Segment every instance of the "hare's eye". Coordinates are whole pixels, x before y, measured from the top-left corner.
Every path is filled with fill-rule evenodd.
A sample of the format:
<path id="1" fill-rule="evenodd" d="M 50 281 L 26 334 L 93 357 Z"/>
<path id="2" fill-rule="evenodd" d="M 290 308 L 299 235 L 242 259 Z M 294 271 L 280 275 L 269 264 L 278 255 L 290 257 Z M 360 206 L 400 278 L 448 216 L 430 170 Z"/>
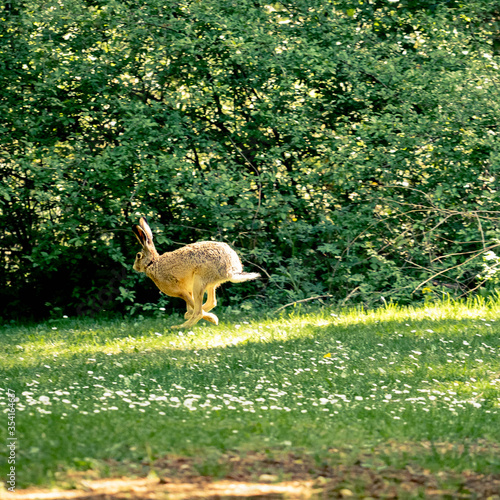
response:
<path id="1" fill-rule="evenodd" d="M 142 257 L 142 253 L 138 252 L 136 257 L 137 259 L 141 259 Z"/>

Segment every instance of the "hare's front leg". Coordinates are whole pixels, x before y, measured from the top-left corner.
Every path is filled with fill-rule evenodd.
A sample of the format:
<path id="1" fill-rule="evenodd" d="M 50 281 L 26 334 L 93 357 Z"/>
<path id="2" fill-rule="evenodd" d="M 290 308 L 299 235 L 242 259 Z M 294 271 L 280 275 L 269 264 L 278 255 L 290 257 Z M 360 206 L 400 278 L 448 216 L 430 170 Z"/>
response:
<path id="1" fill-rule="evenodd" d="M 185 319 L 191 318 L 194 310 L 194 303 L 192 293 L 187 291 L 180 290 L 170 296 L 174 296 L 183 299 L 186 303 L 187 312 L 184 314 Z M 177 325 L 171 326 L 172 329 L 183 328 L 185 323 L 182 325 Z"/>
<path id="2" fill-rule="evenodd" d="M 204 312 L 208 312 L 212 310 L 217 304 L 217 298 L 215 295 L 215 290 L 217 287 L 217 285 L 207 285 L 207 301 L 203 304 L 202 308 Z M 186 302 L 187 307 L 187 311 L 184 315 L 184 319 L 189 319 L 193 314 L 193 308 Z M 208 321 L 211 319 L 203 317 Z M 192 293 L 191 298 L 192 300 Z"/>
<path id="3" fill-rule="evenodd" d="M 204 313 L 207 313 L 213 309 L 217 304 L 216 296 L 215 291 L 217 285 L 209 285 L 206 290 L 207 296 L 207 301 L 203 304 L 202 308 Z M 193 313 L 193 308 L 187 303 L 187 311 L 184 316 L 185 319 L 190 319 Z M 213 323 L 218 324 L 218 322 L 213 321 L 211 318 L 212 314 L 207 316 L 204 314 L 203 318 Z"/>
<path id="4" fill-rule="evenodd" d="M 206 290 L 207 296 L 207 301 L 203 304 L 202 309 L 206 313 L 212 310 L 217 304 L 216 296 L 215 291 L 217 285 L 208 285 Z M 184 316 L 186 320 L 191 317 L 193 313 L 193 308 L 187 303 L 187 311 Z M 203 318 L 209 321 L 211 319 Z"/>
<path id="5" fill-rule="evenodd" d="M 204 319 L 217 325 L 218 323 L 218 318 L 214 315 L 203 310 L 202 304 L 203 298 L 207 285 L 201 277 L 195 276 L 194 280 L 192 300 L 190 294 L 189 297 L 193 303 L 193 310 L 191 315 L 187 321 L 181 325 L 174 326 L 171 328 L 188 328 L 195 325 L 200 319 Z M 191 301 L 185 298 L 188 308 L 187 315 L 190 309 Z M 189 294 L 184 293 L 182 298 Z"/>
<path id="6" fill-rule="evenodd" d="M 184 316 L 185 319 L 189 319 L 192 316 L 194 308 L 194 303 L 192 295 L 191 291 L 189 294 L 191 300 L 190 302 L 186 301 L 187 310 Z"/>

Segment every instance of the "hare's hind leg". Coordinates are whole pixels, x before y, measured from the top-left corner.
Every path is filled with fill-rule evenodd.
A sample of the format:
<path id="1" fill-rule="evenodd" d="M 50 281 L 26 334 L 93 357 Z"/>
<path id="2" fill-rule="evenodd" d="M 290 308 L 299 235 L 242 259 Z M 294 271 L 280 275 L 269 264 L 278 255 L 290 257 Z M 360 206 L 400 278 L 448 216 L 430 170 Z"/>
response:
<path id="1" fill-rule="evenodd" d="M 203 311 L 208 312 L 212 310 L 217 305 L 216 294 L 215 292 L 217 285 L 208 285 L 207 290 L 207 300 L 205 304 L 203 304 Z"/>
<path id="2" fill-rule="evenodd" d="M 210 312 L 217 304 L 216 296 L 215 292 L 217 285 L 209 284 L 206 289 L 207 295 L 207 299 L 206 303 L 202 307 L 203 319 L 208 321 L 218 326 L 218 319 L 216 315 Z"/>

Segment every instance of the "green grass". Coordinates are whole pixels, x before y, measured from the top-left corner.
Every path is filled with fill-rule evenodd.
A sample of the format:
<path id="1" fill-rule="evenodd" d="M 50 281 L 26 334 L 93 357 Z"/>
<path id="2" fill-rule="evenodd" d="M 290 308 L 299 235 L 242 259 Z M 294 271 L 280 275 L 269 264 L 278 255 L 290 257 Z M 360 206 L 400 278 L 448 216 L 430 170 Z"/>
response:
<path id="1" fill-rule="evenodd" d="M 4 327 L 0 335 L 0 443 L 7 443 L 7 389 L 14 390 L 18 399 L 16 417 L 18 487 L 36 484 L 65 484 L 72 471 L 91 470 L 104 477 L 118 472 L 142 474 L 165 456 L 195 457 L 199 474 L 222 477 L 229 467 L 221 459 L 226 453 L 307 456 L 317 464 L 354 464 L 362 460 L 369 468 L 414 466 L 429 470 L 474 471 L 485 475 L 500 471 L 500 303 L 446 303 L 418 308 L 389 307 L 372 312 L 322 310 L 292 313 L 284 317 L 248 317 L 216 326 L 199 324 L 190 332 L 170 331 L 168 325 L 178 322 L 179 318 L 109 321 L 61 319 L 29 327 Z"/>

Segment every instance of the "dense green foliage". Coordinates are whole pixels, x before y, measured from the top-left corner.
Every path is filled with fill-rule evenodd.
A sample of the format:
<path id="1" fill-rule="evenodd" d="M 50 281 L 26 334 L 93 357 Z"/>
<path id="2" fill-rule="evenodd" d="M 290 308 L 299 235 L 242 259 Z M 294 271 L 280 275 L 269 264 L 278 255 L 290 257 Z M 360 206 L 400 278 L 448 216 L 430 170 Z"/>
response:
<path id="1" fill-rule="evenodd" d="M 498 231 L 498 193 L 500 89 L 498 74 L 500 23 L 496 5 L 480 1 L 293 0 L 270 4 L 259 0 L 147 1 L 119 0 L 18 0 L 0 6 L 0 185 L 1 257 L 0 296 L 7 316 L 39 315 L 62 308 L 68 313 L 91 313 L 157 299 L 157 292 L 130 271 L 137 245 L 129 228 L 139 215 L 149 215 L 160 252 L 200 239 L 226 240 L 240 250 L 248 270 L 262 272 L 262 283 L 235 286 L 225 300 L 263 300 L 272 305 L 324 294 L 343 301 L 349 299 L 372 303 L 382 296 L 399 301 L 418 300 L 445 291 L 461 295 L 481 286 L 488 277 L 494 285 Z M 488 269 L 484 269 L 483 257 L 490 257 Z"/>

